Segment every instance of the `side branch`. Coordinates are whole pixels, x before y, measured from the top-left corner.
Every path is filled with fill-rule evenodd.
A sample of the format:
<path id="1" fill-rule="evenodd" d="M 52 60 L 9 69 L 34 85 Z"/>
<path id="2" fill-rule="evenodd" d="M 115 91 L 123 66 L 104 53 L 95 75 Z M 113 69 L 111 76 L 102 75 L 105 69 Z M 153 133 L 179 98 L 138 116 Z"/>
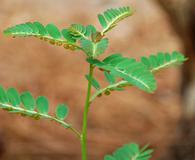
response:
<path id="1" fill-rule="evenodd" d="M 22 115 L 31 117 L 35 119 L 38 119 L 42 117 L 49 120 L 54 121 L 61 125 L 62 126 L 67 129 L 70 129 L 79 139 L 81 136 L 81 134 L 76 129 L 72 127 L 72 125 L 56 118 L 50 115 L 40 113 L 35 111 L 29 110 L 27 110 L 23 108 L 13 106 L 8 104 L 0 103 L 0 107 L 3 109 L 8 111 L 12 113 L 17 113 Z"/>
<path id="2" fill-rule="evenodd" d="M 122 80 L 123 81 L 120 81 L 114 84 L 108 85 L 108 86 L 97 91 L 90 99 L 90 103 L 92 103 L 95 99 L 95 98 L 99 96 L 103 93 L 107 91 L 113 90 L 113 89 L 121 86 L 125 86 L 129 85 L 127 86 L 131 85 L 126 81 Z"/>

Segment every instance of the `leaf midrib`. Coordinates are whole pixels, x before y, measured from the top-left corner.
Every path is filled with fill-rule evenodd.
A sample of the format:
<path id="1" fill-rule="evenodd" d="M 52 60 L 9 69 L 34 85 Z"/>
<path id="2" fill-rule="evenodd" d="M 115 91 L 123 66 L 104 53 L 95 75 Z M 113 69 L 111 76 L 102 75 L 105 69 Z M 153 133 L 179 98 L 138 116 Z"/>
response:
<path id="1" fill-rule="evenodd" d="M 20 32 L 13 32 L 15 33 L 7 34 L 8 35 L 14 35 L 12 36 L 16 35 L 15 36 L 22 34 L 25 36 L 25 35 L 30 36 L 37 36 L 50 39 L 51 40 L 55 40 L 66 43 L 67 42 L 69 41 L 57 38 L 54 38 L 48 35 L 42 35 L 38 33 L 34 33 Z"/>
<path id="2" fill-rule="evenodd" d="M 143 82 L 145 81 L 142 81 L 134 76 L 131 75 L 131 73 L 127 73 L 122 71 L 117 68 L 114 67 L 117 71 L 128 76 L 137 81 L 143 85 L 150 91 L 152 91 L 152 89 L 145 83 Z"/>
<path id="3" fill-rule="evenodd" d="M 112 23 L 113 24 L 121 17 L 125 16 L 126 15 L 127 16 L 131 14 L 127 11 L 125 12 L 122 14 L 121 14 L 114 18 L 113 19 L 112 21 L 108 23 L 106 29 L 105 27 L 101 33 L 103 35 L 110 27 L 111 25 L 112 27 Z"/>
<path id="4" fill-rule="evenodd" d="M 163 68 L 165 68 L 169 66 L 174 64 L 175 63 L 179 62 L 178 59 L 173 59 L 175 60 L 172 60 L 168 62 L 164 63 L 164 64 L 157 67 L 155 67 L 149 71 L 153 72 L 157 71 Z"/>

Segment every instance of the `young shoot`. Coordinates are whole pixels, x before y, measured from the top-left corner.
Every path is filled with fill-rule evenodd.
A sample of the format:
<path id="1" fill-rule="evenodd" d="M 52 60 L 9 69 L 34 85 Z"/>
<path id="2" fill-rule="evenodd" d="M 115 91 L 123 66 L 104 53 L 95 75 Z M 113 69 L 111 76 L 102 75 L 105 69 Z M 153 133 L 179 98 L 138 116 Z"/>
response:
<path id="1" fill-rule="evenodd" d="M 77 51 L 82 51 L 86 57 L 86 63 L 88 63 L 89 71 L 85 76 L 88 83 L 85 103 L 83 113 L 83 124 L 80 129 L 76 129 L 72 124 L 66 121 L 69 110 L 67 104 L 60 104 L 57 106 L 54 114 L 49 114 L 49 102 L 47 98 L 43 96 L 35 97 L 29 92 L 20 93 L 14 88 L 6 88 L 0 87 L 0 108 L 9 112 L 37 119 L 47 119 L 55 122 L 72 132 L 77 137 L 81 144 L 82 160 L 87 160 L 87 134 L 88 112 L 93 101 L 98 97 L 105 95 L 111 95 L 112 91 L 122 91 L 130 87 L 136 87 L 141 90 L 148 93 L 154 93 L 157 87 L 155 76 L 155 73 L 172 66 L 180 65 L 187 59 L 180 52 L 174 51 L 170 53 L 159 52 L 155 55 L 151 55 L 148 57 L 142 57 L 138 60 L 131 58 L 125 57 L 121 54 L 112 54 L 101 60 L 98 58 L 109 48 L 109 41 L 106 34 L 118 25 L 119 22 L 135 13 L 131 7 L 120 7 L 122 8 L 110 9 L 98 15 L 98 19 L 103 29 L 99 30 L 94 26 L 90 25 L 85 26 L 81 24 L 72 24 L 68 27 L 63 29 L 59 29 L 53 24 L 44 25 L 39 22 L 29 22 L 17 25 L 7 28 L 4 32 L 5 35 L 15 37 L 33 37 L 48 42 L 52 45 L 63 47 L 68 50 Z M 104 160 L 149 160 L 153 151 L 146 146 L 142 148 L 138 144 L 132 143 L 131 144 L 127 144 L 116 150 L 113 154 L 104 156 Z M 102 87 L 99 81 L 94 76 L 94 72 L 98 69 L 101 71 L 108 83 L 107 86 Z M 94 92 L 92 92 L 92 88 L 94 88 Z"/>

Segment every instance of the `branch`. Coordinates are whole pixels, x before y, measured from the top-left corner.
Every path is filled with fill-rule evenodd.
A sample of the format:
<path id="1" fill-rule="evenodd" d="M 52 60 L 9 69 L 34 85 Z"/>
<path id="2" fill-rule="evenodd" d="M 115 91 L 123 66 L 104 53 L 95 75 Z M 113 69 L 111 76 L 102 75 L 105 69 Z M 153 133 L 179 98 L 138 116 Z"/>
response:
<path id="1" fill-rule="evenodd" d="M 61 125 L 65 128 L 70 129 L 79 139 L 81 135 L 80 135 L 79 131 L 78 131 L 69 124 L 52 116 L 45 114 L 40 113 L 35 111 L 27 110 L 23 108 L 13 106 L 8 104 L 0 103 L 0 107 L 5 110 L 8 110 L 9 112 L 22 114 L 22 115 L 26 116 L 30 115 L 30 117 L 32 117 L 36 119 L 39 119 L 41 117 L 48 119 L 52 121 L 54 121 Z"/>
<path id="2" fill-rule="evenodd" d="M 130 85 L 127 81 L 121 80 L 123 81 L 120 81 L 114 84 L 108 85 L 108 86 L 97 91 L 90 99 L 90 103 L 92 103 L 92 102 L 95 98 L 99 96 L 103 93 L 107 91 L 113 90 L 113 89 L 118 87 L 121 86 L 128 86 L 126 85 L 130 86 Z"/>

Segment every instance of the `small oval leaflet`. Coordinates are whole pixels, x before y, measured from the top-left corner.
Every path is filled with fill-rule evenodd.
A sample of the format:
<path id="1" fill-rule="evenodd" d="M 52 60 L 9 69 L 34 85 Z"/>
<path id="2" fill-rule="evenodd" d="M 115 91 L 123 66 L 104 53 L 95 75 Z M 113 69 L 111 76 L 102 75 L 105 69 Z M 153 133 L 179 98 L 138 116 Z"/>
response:
<path id="1" fill-rule="evenodd" d="M 63 37 L 68 41 L 72 43 L 75 43 L 76 41 L 73 37 L 68 29 L 63 29 L 61 33 L 62 33 Z"/>
<path id="2" fill-rule="evenodd" d="M 26 24 L 31 30 L 31 32 L 36 34 L 39 33 L 39 29 L 32 23 L 31 22 L 27 22 Z M 18 25 L 18 30 L 21 31 L 20 25 Z"/>
<path id="3" fill-rule="evenodd" d="M 68 113 L 68 109 L 67 105 L 63 104 L 59 104 L 56 109 L 56 118 L 61 119 L 59 120 L 63 120 L 67 117 Z"/>
<path id="4" fill-rule="evenodd" d="M 8 99 L 5 91 L 3 87 L 1 85 L 0 87 L 0 102 L 4 103 L 8 103 Z"/>
<path id="5" fill-rule="evenodd" d="M 98 90 L 101 88 L 99 82 L 94 78 L 92 78 L 91 82 L 93 87 Z M 90 79 L 89 75 L 85 75 L 86 78 L 89 82 L 90 80 Z"/>
<path id="6" fill-rule="evenodd" d="M 113 76 L 109 73 L 105 71 L 104 74 L 106 78 L 106 79 L 110 84 L 114 84 L 116 81 L 115 77 Z"/>
<path id="7" fill-rule="evenodd" d="M 29 92 L 24 92 L 20 97 L 25 109 L 30 110 L 34 110 L 35 108 L 35 101 L 31 93 Z"/>
<path id="8" fill-rule="evenodd" d="M 20 105 L 21 101 L 20 102 L 20 97 L 18 91 L 14 88 L 9 88 L 7 91 L 7 96 L 9 101 L 12 105 L 16 107 Z"/>
<path id="9" fill-rule="evenodd" d="M 37 98 L 36 103 L 38 112 L 42 113 L 43 114 L 48 114 L 49 108 L 49 103 L 47 98 L 43 96 L 41 96 Z"/>
<path id="10" fill-rule="evenodd" d="M 54 38 L 55 39 L 60 39 L 61 38 L 61 34 L 58 28 L 53 24 L 48 24 L 46 27 L 47 32 L 51 35 L 50 36 Z"/>
<path id="11" fill-rule="evenodd" d="M 48 34 L 45 28 L 42 24 L 38 22 L 34 22 L 33 24 L 38 28 L 39 32 L 39 34 L 43 35 L 47 35 Z"/>
<path id="12" fill-rule="evenodd" d="M 103 28 L 106 28 L 107 26 L 107 22 L 103 15 L 99 14 L 98 17 L 99 21 Z"/>

